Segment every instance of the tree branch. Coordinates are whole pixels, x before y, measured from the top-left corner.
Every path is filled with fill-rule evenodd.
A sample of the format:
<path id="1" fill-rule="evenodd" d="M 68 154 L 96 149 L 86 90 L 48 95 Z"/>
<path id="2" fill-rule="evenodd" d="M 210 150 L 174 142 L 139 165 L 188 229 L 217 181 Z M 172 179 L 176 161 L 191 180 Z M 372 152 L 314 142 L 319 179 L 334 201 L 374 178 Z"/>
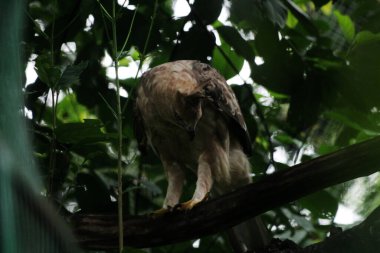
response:
<path id="1" fill-rule="evenodd" d="M 176 211 L 155 219 L 148 216 L 135 216 L 127 217 L 124 222 L 124 231 L 125 245 L 135 247 L 150 247 L 175 243 L 208 235 L 224 230 L 269 210 L 330 186 L 338 184 L 358 177 L 367 176 L 378 171 L 380 167 L 380 136 L 373 139 L 309 161 L 275 173 L 267 176 L 261 180 L 230 193 L 195 206 L 191 211 L 187 212 Z M 117 248 L 117 215 L 111 215 L 88 214 L 89 215 L 74 215 L 71 220 L 78 241 L 84 248 L 93 249 L 106 249 Z"/>

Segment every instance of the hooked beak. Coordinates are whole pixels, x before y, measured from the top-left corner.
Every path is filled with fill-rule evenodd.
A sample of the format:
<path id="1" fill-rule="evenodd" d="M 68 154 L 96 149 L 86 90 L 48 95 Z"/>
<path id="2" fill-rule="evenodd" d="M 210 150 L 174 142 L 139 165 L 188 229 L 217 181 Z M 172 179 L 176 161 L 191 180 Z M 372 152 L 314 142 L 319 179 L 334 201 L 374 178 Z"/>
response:
<path id="1" fill-rule="evenodd" d="M 178 114 L 178 113 L 174 111 L 174 115 L 176 119 L 178 124 L 186 130 L 189 135 L 191 141 L 195 138 L 195 134 L 196 124 L 193 126 L 186 124 Z"/>

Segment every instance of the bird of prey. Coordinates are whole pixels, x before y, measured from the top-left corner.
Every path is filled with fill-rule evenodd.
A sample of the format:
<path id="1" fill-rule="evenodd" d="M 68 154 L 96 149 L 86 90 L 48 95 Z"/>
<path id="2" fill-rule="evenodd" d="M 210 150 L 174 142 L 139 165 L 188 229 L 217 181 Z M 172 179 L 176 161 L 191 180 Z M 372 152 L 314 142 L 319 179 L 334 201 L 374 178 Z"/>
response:
<path id="1" fill-rule="evenodd" d="M 159 65 L 144 73 L 137 89 L 135 127 L 136 136 L 141 150 L 150 146 L 162 162 L 168 181 L 168 186 L 163 208 L 167 209 L 178 205 L 185 181 L 185 171 L 189 169 L 194 171 L 198 175 L 194 194 L 190 200 L 180 204 L 180 209 L 190 209 L 205 199 L 211 190 L 215 191 L 219 195 L 247 184 L 251 181 L 249 174 L 250 166 L 247 156 L 252 150 L 250 139 L 247 128 L 235 95 L 222 76 L 213 68 L 206 64 L 191 60 L 180 60 Z"/>

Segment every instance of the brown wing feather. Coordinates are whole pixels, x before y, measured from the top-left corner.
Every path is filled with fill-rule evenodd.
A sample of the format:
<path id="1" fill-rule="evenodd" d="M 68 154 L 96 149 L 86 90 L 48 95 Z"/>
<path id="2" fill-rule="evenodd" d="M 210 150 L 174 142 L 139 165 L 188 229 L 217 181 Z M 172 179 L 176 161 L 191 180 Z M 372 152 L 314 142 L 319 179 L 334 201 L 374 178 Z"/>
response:
<path id="1" fill-rule="evenodd" d="M 230 128 L 238 139 L 243 148 L 244 152 L 248 155 L 252 155 L 252 148 L 250 138 L 245 121 L 234 93 L 231 88 L 226 82 L 223 76 L 218 73 L 215 69 L 208 65 L 200 62 L 194 61 L 193 66 L 193 70 L 197 80 L 200 86 L 204 89 L 207 100 L 211 102 L 214 106 L 230 120 Z"/>
<path id="2" fill-rule="evenodd" d="M 134 115 L 133 128 L 136 139 L 137 140 L 138 148 L 142 154 L 146 154 L 147 150 L 148 144 L 146 133 L 143 120 L 142 115 L 137 104 L 137 99 L 135 99 L 134 104 Z M 143 89 L 147 81 L 147 76 L 149 73 L 149 71 L 144 73 L 140 80 L 140 81 L 136 94 L 140 93 L 139 92 L 139 89 Z"/>
<path id="3" fill-rule="evenodd" d="M 137 140 L 138 146 L 139 149 L 142 154 L 145 154 L 147 150 L 147 136 L 146 138 L 145 130 L 142 117 L 141 118 L 141 114 L 137 106 L 135 106 L 134 111 L 134 118 L 133 127 L 135 136 Z"/>

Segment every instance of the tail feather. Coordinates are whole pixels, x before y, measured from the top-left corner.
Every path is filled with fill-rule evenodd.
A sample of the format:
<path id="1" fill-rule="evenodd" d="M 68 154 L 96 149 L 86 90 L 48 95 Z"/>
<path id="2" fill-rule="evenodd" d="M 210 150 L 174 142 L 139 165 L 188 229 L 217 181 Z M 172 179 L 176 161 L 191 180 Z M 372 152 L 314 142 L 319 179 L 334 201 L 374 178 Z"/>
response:
<path id="1" fill-rule="evenodd" d="M 246 221 L 230 229 L 227 234 L 232 247 L 235 253 L 254 252 L 258 252 L 270 243 L 271 237 L 270 233 L 266 227 L 261 217 L 257 216 Z M 238 145 L 231 140 L 231 146 L 229 154 L 229 159 L 231 178 L 232 184 L 229 188 L 219 189 L 218 192 L 220 195 L 229 190 L 233 190 L 247 184 L 251 183 L 252 181 L 249 174 L 251 166 L 246 156 L 239 145 Z"/>

